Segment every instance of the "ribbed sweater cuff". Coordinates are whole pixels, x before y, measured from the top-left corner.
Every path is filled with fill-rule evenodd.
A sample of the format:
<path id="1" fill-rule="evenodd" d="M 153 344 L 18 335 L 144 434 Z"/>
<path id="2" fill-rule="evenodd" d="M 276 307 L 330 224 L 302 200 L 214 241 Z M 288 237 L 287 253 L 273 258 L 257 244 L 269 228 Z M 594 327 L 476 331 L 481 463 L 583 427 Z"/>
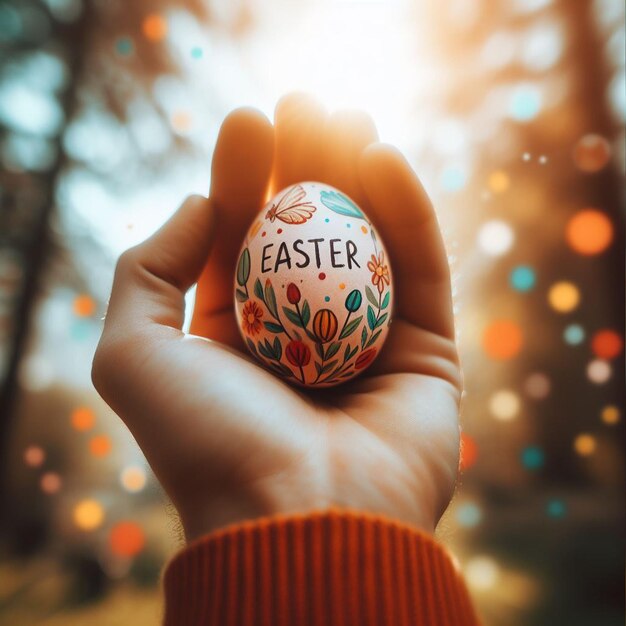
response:
<path id="1" fill-rule="evenodd" d="M 180 551 L 169 563 L 164 574 L 165 608 L 164 626 L 474 626 L 478 623 L 464 583 L 447 552 L 428 535 L 417 529 L 379 516 L 350 511 L 328 511 L 321 513 L 265 518 L 228 527 L 201 538 Z"/>

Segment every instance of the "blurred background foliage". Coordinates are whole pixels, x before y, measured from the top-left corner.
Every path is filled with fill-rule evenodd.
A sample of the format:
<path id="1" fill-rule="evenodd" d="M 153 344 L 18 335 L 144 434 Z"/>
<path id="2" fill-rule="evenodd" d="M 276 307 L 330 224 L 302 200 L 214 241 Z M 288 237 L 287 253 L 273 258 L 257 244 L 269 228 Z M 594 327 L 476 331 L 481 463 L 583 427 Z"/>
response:
<path id="1" fill-rule="evenodd" d="M 462 470 L 457 494 L 437 532 L 458 560 L 487 624 L 605 626 L 623 623 L 624 595 L 624 405 L 624 189 L 626 104 L 624 8 L 622 0 L 455 0 L 443 3 L 426 0 L 187 0 L 0 0 L 0 555 L 0 620 L 8 624 L 157 623 L 160 615 L 159 575 L 164 562 L 181 544 L 176 520 L 133 439 L 91 388 L 89 373 L 117 255 L 152 232 L 188 193 L 208 191 L 211 152 L 222 117 L 234 106 L 252 104 L 270 114 L 278 97 L 292 88 L 312 91 L 331 108 L 354 106 L 370 111 L 378 123 L 382 139 L 400 145 L 419 172 L 436 205 L 450 255 L 461 353 L 465 369 Z"/>

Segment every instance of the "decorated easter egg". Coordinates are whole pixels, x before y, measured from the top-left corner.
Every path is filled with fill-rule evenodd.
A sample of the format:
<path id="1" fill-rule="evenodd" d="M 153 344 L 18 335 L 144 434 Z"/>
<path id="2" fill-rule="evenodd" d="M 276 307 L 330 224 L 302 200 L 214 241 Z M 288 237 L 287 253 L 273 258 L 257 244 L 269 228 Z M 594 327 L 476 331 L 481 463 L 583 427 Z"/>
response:
<path id="1" fill-rule="evenodd" d="M 328 387 L 347 381 L 365 370 L 380 353 L 391 322 L 393 281 L 386 250 L 371 223 L 360 207 L 344 193 L 328 185 L 316 182 L 306 182 L 290 186 L 271 199 L 251 224 L 238 259 L 235 280 L 235 308 L 240 331 L 249 350 L 269 370 L 292 383 L 308 387 Z"/>

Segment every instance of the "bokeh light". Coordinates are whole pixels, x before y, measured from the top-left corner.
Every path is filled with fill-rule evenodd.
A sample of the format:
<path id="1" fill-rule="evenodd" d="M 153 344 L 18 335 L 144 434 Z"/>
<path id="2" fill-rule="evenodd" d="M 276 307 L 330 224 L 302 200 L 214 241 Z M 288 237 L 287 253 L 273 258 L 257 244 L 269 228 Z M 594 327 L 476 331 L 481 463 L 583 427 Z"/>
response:
<path id="1" fill-rule="evenodd" d="M 521 122 L 527 122 L 534 119 L 540 113 L 542 101 L 541 93 L 537 87 L 529 84 L 520 85 L 513 90 L 510 101 L 509 108 L 509 115 L 515 120 Z"/>
<path id="2" fill-rule="evenodd" d="M 534 270 L 530 266 L 524 265 L 520 265 L 513 269 L 510 275 L 510 284 L 516 291 L 525 292 L 530 291 L 535 286 L 536 280 L 536 275 Z"/>
<path id="3" fill-rule="evenodd" d="M 529 397 L 539 400 L 546 398 L 550 394 L 551 386 L 550 378 L 542 372 L 536 372 L 529 375 L 525 381 L 524 386 L 524 390 Z"/>
<path id="4" fill-rule="evenodd" d="M 74 299 L 73 306 L 73 310 L 76 316 L 81 317 L 90 317 L 95 313 L 96 309 L 96 305 L 95 301 L 91 296 L 84 294 L 78 296 Z"/>
<path id="5" fill-rule="evenodd" d="M 623 349 L 623 340 L 621 335 L 616 331 L 609 329 L 604 329 L 595 333 L 591 340 L 591 348 L 595 356 L 601 359 L 610 360 L 620 355 Z"/>
<path id="6" fill-rule="evenodd" d="M 492 395 L 489 402 L 489 407 L 490 411 L 495 418 L 502 421 L 508 421 L 514 419 L 519 413 L 521 404 L 519 396 L 514 392 L 510 390 L 500 390 Z"/>
<path id="7" fill-rule="evenodd" d="M 581 296 L 578 288 L 573 283 L 566 281 L 560 281 L 551 286 L 548 293 L 548 299 L 549 303 L 554 310 L 560 313 L 568 313 L 576 309 L 579 305 Z"/>
<path id="8" fill-rule="evenodd" d="M 605 138 L 597 134 L 590 133 L 580 138 L 576 144 L 573 151 L 573 159 L 577 167 L 584 172 L 597 172 L 606 166 L 611 157 L 611 145 Z"/>
<path id="9" fill-rule="evenodd" d="M 521 453 L 521 462 L 524 467 L 529 470 L 537 470 L 543 467 L 545 460 L 545 456 L 543 450 L 538 446 L 533 445 L 524 448 Z"/>
<path id="10" fill-rule="evenodd" d="M 122 521 L 113 525 L 109 534 L 109 545 L 112 553 L 118 556 L 125 557 L 133 557 L 142 551 L 145 545 L 145 535 L 143 529 L 136 523 L 132 521 Z"/>
<path id="11" fill-rule="evenodd" d="M 456 519 L 459 525 L 463 527 L 470 528 L 476 527 L 482 521 L 482 510 L 475 502 L 466 502 L 459 505 L 456 511 Z"/>
<path id="12" fill-rule="evenodd" d="M 103 457 L 107 456 L 110 452 L 112 448 L 111 440 L 108 436 L 104 435 L 98 435 L 91 438 L 89 442 L 89 450 L 91 454 L 95 457 Z"/>
<path id="13" fill-rule="evenodd" d="M 566 343 L 570 345 L 579 345 L 584 341 L 585 337 L 585 332 L 583 328 L 580 324 L 569 324 L 564 330 L 563 336 Z"/>
<path id="14" fill-rule="evenodd" d="M 620 411 L 618 407 L 614 405 L 607 405 L 602 409 L 601 414 L 601 418 L 604 423 L 608 425 L 612 425 L 616 424 L 620 421 L 621 415 Z"/>
<path id="15" fill-rule="evenodd" d="M 485 591 L 494 587 L 498 582 L 500 575 L 500 571 L 496 562 L 493 558 L 485 556 L 476 556 L 469 560 L 466 564 L 464 569 L 466 578 L 470 586 L 476 590 Z"/>
<path id="16" fill-rule="evenodd" d="M 567 243 L 576 252 L 582 255 L 595 255 L 607 250 L 613 239 L 613 225 L 605 213 L 595 209 L 586 209 L 576 213 L 567 223 L 565 234 Z"/>
<path id="17" fill-rule="evenodd" d="M 549 501 L 546 506 L 546 512 L 549 517 L 557 519 L 562 518 L 566 515 L 567 509 L 565 504 L 561 499 L 554 498 Z"/>
<path id="18" fill-rule="evenodd" d="M 173 113 L 171 117 L 171 123 L 172 127 L 177 134 L 185 134 L 191 131 L 192 125 L 192 119 L 190 113 L 187 111 L 181 110 Z"/>
<path id="19" fill-rule="evenodd" d="M 45 459 L 45 451 L 40 446 L 34 445 L 30 445 L 25 449 L 23 457 L 25 464 L 32 468 L 39 467 L 44 463 Z"/>
<path id="20" fill-rule="evenodd" d="M 483 334 L 482 343 L 485 353 L 492 358 L 498 360 L 505 360 L 510 359 L 518 355 L 523 345 L 523 335 L 520 326 L 516 323 L 510 320 L 496 320 L 487 326 Z"/>
<path id="21" fill-rule="evenodd" d="M 167 20 L 162 16 L 158 14 L 150 14 L 143 19 L 142 26 L 142 32 L 147 39 L 154 42 L 162 41 L 166 37 L 168 30 Z"/>
<path id="22" fill-rule="evenodd" d="M 73 410 L 70 416 L 71 426 L 78 431 L 88 431 L 94 427 L 96 419 L 95 413 L 89 407 L 81 406 Z"/>
<path id="23" fill-rule="evenodd" d="M 604 384 L 612 377 L 612 368 L 608 362 L 600 359 L 594 359 L 587 365 L 587 376 L 592 383 L 599 384 Z"/>
<path id="24" fill-rule="evenodd" d="M 73 519 L 75 524 L 80 530 L 87 531 L 92 531 L 100 527 L 104 520 L 105 513 L 101 503 L 93 499 L 85 499 L 76 504 L 73 511 Z"/>
<path id="25" fill-rule="evenodd" d="M 127 37 L 122 37 L 117 39 L 115 43 L 115 50 L 119 56 L 127 56 L 131 55 L 134 49 L 133 42 L 131 38 Z"/>
<path id="26" fill-rule="evenodd" d="M 488 182 L 488 186 L 491 192 L 496 194 L 505 192 L 509 188 L 510 184 L 510 177 L 505 171 L 501 170 L 495 170 L 489 175 Z"/>
<path id="27" fill-rule="evenodd" d="M 59 474 L 55 472 L 46 472 L 41 476 L 40 483 L 40 487 L 43 492 L 47 494 L 52 495 L 58 492 L 61 488 L 62 484 L 62 480 Z"/>
<path id="28" fill-rule="evenodd" d="M 593 454 L 596 450 L 597 443 L 595 438 L 591 435 L 587 433 L 581 433 L 575 438 L 574 443 L 574 448 L 577 453 L 581 456 L 589 456 Z"/>
<path id="29" fill-rule="evenodd" d="M 503 255 L 511 249 L 514 241 L 514 234 L 512 229 L 509 224 L 501 220 L 492 220 L 482 225 L 478 233 L 478 243 L 480 248 L 487 254 L 491 256 L 499 256 Z"/>
<path id="30" fill-rule="evenodd" d="M 141 491 L 145 486 L 147 478 L 145 470 L 141 467 L 137 466 L 129 466 L 124 468 L 123 468 L 120 474 L 120 481 L 124 489 L 129 492 L 134 493 Z"/>

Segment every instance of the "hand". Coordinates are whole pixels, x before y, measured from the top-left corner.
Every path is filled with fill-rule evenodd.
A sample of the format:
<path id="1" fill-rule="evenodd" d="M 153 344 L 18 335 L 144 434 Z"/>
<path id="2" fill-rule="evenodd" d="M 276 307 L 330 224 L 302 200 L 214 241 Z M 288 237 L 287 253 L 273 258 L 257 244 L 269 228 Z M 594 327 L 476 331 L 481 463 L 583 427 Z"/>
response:
<path id="1" fill-rule="evenodd" d="M 124 253 L 118 263 L 104 330 L 93 364 L 93 381 L 100 394 L 124 420 L 180 514 L 188 541 L 227 524 L 268 515 L 343 507 L 383 514 L 432 532 L 452 496 L 458 465 L 459 440 L 458 411 L 461 382 L 455 343 L 447 259 L 432 205 L 408 164 L 395 148 L 379 143 L 370 118 L 358 112 L 327 115 L 312 99 L 294 94 L 279 102 L 274 126 L 260 113 L 250 109 L 235 110 L 223 123 L 214 154 L 210 198 L 191 197 L 153 237 Z M 237 256 L 247 228 L 270 192 L 302 180 L 317 180 L 339 187 L 361 204 L 387 245 L 395 281 L 395 314 L 387 342 L 378 360 L 364 375 L 334 390 L 307 392 L 292 387 L 258 366 L 243 347 L 233 310 L 233 279 Z M 199 281 L 190 336 L 181 332 L 185 292 Z"/>

